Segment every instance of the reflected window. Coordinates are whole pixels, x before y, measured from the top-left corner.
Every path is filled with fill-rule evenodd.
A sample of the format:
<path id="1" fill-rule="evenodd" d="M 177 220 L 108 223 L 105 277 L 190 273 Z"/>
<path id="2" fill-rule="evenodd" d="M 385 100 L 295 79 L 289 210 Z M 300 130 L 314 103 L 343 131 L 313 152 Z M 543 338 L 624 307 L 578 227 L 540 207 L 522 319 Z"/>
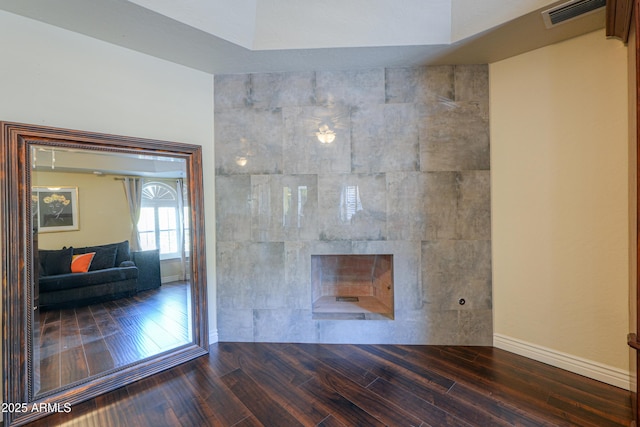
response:
<path id="1" fill-rule="evenodd" d="M 185 246 L 184 237 L 188 236 L 189 222 L 188 207 L 183 206 L 182 199 L 182 191 L 178 192 L 176 188 L 164 182 L 149 182 L 144 184 L 142 191 L 142 204 L 138 226 L 140 241 L 142 250 L 160 249 L 161 259 L 176 258 L 181 257 L 181 249 Z"/>
<path id="2" fill-rule="evenodd" d="M 297 186 L 297 194 L 295 194 L 295 188 L 287 187 L 283 187 L 283 212 L 282 223 L 284 227 L 296 226 L 300 229 L 303 225 L 303 218 L 305 213 L 304 208 L 307 201 L 307 192 L 308 194 L 307 186 Z M 293 215 L 297 215 L 294 220 Z"/>
<path id="3" fill-rule="evenodd" d="M 302 226 L 302 222 L 304 214 L 304 207 L 307 201 L 307 187 L 305 186 L 299 186 L 298 189 L 298 217 L 297 215 L 298 224 L 297 224 L 299 228 Z"/>
<path id="4" fill-rule="evenodd" d="M 356 213 L 363 210 L 358 186 L 343 186 L 341 194 L 340 211 L 340 217 L 343 222 L 349 222 Z"/>
<path id="5" fill-rule="evenodd" d="M 283 212 L 282 223 L 284 227 L 290 226 L 291 205 L 292 201 L 292 192 L 290 187 L 283 187 Z"/>

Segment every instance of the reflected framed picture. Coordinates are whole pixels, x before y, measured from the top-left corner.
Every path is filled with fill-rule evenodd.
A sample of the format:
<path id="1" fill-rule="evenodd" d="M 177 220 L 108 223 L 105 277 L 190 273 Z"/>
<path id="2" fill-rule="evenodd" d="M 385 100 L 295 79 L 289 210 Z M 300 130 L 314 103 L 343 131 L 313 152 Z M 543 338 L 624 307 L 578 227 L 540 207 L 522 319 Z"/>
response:
<path id="1" fill-rule="evenodd" d="M 78 203 L 78 187 L 32 187 L 32 211 L 37 222 L 37 227 L 39 233 L 79 230 Z"/>

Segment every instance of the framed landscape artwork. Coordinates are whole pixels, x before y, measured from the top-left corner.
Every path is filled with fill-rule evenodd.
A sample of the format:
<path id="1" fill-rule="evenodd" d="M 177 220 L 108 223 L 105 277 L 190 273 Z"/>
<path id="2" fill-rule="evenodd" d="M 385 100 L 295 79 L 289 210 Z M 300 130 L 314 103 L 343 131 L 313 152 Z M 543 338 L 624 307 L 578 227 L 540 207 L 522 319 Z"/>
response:
<path id="1" fill-rule="evenodd" d="M 79 229 L 78 210 L 78 191 L 77 187 L 32 187 L 32 213 L 36 216 L 38 232 L 43 233 L 47 232 L 70 231 Z"/>

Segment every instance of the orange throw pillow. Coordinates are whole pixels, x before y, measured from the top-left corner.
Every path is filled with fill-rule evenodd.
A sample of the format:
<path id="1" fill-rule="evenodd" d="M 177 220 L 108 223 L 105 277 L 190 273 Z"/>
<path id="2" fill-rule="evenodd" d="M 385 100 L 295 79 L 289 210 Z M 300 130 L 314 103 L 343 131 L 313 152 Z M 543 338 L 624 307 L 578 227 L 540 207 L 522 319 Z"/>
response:
<path id="1" fill-rule="evenodd" d="M 90 253 L 75 255 L 72 256 L 71 269 L 71 273 L 80 273 L 87 272 L 93 259 L 95 252 L 90 252 Z"/>

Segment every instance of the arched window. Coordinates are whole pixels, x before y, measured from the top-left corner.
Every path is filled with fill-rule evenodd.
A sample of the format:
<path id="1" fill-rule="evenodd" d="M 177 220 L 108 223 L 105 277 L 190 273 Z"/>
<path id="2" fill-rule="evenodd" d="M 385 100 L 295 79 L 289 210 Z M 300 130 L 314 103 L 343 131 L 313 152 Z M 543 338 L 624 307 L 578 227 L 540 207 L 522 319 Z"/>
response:
<path id="1" fill-rule="evenodd" d="M 184 245 L 183 241 L 185 234 L 185 212 L 180 213 L 180 209 L 182 205 L 182 191 L 178 195 L 176 188 L 165 182 L 153 181 L 144 184 L 142 190 L 142 205 L 138 225 L 138 229 L 142 250 L 159 249 L 162 259 L 181 257 L 181 252 Z"/>

